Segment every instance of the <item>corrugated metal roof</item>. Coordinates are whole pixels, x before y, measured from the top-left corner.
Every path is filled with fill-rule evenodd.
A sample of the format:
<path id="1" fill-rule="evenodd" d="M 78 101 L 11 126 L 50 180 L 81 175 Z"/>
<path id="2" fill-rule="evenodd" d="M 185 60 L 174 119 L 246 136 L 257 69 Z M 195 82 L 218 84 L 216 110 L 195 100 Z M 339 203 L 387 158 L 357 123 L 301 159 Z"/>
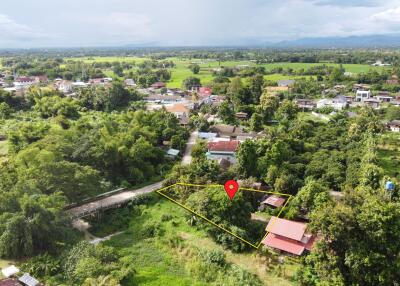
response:
<path id="1" fill-rule="evenodd" d="M 35 279 L 35 278 L 31 276 L 27 273 L 24 274 L 24 275 L 19 278 L 19 281 L 28 286 L 37 286 L 39 283 L 39 281 Z"/>
<path id="2" fill-rule="evenodd" d="M 228 152 L 234 152 L 238 149 L 240 142 L 236 140 L 231 140 L 233 141 L 226 141 L 212 142 L 208 143 L 208 150 L 210 151 L 219 152 L 217 151 Z"/>
<path id="3" fill-rule="evenodd" d="M 279 218 L 272 216 L 267 226 L 266 230 L 271 233 L 292 239 L 299 241 L 303 238 L 307 225 L 304 223 L 296 222 L 284 219 Z"/>
<path id="4" fill-rule="evenodd" d="M 276 235 L 272 233 L 269 233 L 265 239 L 263 240 L 263 244 L 267 245 L 267 246 L 271 247 L 291 253 L 297 255 L 302 255 L 305 249 L 305 245 L 303 243 L 293 240 L 280 236 Z"/>

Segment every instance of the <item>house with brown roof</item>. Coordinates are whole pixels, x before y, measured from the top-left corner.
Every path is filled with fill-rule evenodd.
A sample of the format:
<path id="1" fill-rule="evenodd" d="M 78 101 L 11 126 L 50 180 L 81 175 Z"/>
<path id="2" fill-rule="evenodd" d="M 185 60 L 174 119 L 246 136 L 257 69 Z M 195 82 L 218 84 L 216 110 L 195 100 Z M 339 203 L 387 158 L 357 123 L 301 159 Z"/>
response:
<path id="1" fill-rule="evenodd" d="M 166 87 L 166 84 L 162 82 L 157 82 L 153 84 L 150 86 L 154 89 L 160 89 Z"/>
<path id="2" fill-rule="evenodd" d="M 315 101 L 311 99 L 299 99 L 295 100 L 296 105 L 301 109 L 306 110 L 311 110 L 317 107 L 317 105 Z"/>
<path id="3" fill-rule="evenodd" d="M 270 196 L 269 196 L 262 201 L 261 200 L 260 206 L 263 210 L 268 205 L 273 207 L 275 208 L 282 207 L 287 199 L 280 197 L 276 195 L 272 195 Z"/>
<path id="4" fill-rule="evenodd" d="M 174 114 L 178 119 L 182 127 L 183 126 L 187 126 L 189 122 L 189 117 L 190 109 L 184 105 L 182 104 L 175 104 L 171 106 L 166 106 L 166 110 L 169 112 Z"/>
<path id="5" fill-rule="evenodd" d="M 306 251 L 310 251 L 315 241 L 315 235 L 306 232 L 307 228 L 306 224 L 301 222 L 297 222 L 279 218 L 272 216 L 268 224 L 266 229 L 268 234 L 262 242 L 265 245 L 272 248 L 288 253 L 298 256 L 302 255 Z"/>

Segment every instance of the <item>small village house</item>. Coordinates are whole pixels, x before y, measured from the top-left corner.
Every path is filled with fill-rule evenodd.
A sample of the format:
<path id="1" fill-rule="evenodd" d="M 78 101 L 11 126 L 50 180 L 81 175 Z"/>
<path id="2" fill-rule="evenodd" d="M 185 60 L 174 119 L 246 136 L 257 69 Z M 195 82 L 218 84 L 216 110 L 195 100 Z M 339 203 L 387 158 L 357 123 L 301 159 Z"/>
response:
<path id="1" fill-rule="evenodd" d="M 217 133 L 207 132 L 198 132 L 198 138 L 205 140 L 210 141 L 214 140 L 218 135 Z"/>
<path id="2" fill-rule="evenodd" d="M 274 208 L 278 208 L 283 206 L 286 200 L 285 198 L 280 197 L 276 195 L 272 195 L 270 196 L 264 197 L 264 198 L 260 203 L 259 211 L 260 209 L 260 211 L 264 210 L 267 206 L 270 206 Z"/>
<path id="3" fill-rule="evenodd" d="M 13 84 L 14 84 L 14 87 L 18 90 L 29 88 L 30 86 L 37 85 L 41 83 L 45 83 L 49 81 L 48 80 L 47 76 L 20 76 L 22 77 L 17 77 Z"/>
<path id="4" fill-rule="evenodd" d="M 157 82 L 153 84 L 150 86 L 154 89 L 158 89 L 165 88 L 166 86 L 166 84 L 162 82 Z"/>
<path id="5" fill-rule="evenodd" d="M 368 98 L 370 99 L 366 99 L 363 101 L 364 105 L 366 105 L 371 107 L 375 109 L 378 109 L 380 105 L 380 101 L 378 99 L 374 98 Z"/>
<path id="6" fill-rule="evenodd" d="M 347 99 L 345 96 L 341 95 L 340 95 L 330 99 L 327 98 L 318 100 L 316 104 L 317 106 L 317 108 L 330 107 L 334 108 L 336 110 L 341 110 L 347 107 L 348 105 Z"/>
<path id="7" fill-rule="evenodd" d="M 235 154 L 239 147 L 240 143 L 239 141 L 235 140 L 231 140 L 229 141 L 225 141 L 209 142 L 208 145 L 208 152 L 206 153 L 207 159 L 212 160 L 218 160 L 223 159 L 227 160 L 232 164 L 236 164 L 236 158 Z"/>
<path id="8" fill-rule="evenodd" d="M 297 106 L 301 109 L 304 110 L 311 110 L 315 108 L 316 108 L 317 104 L 311 99 L 296 99 L 295 101 Z"/>
<path id="9" fill-rule="evenodd" d="M 389 129 L 393 132 L 400 132 L 400 120 L 394 120 L 388 123 L 388 125 Z"/>
<path id="10" fill-rule="evenodd" d="M 204 97 L 208 97 L 212 95 L 212 89 L 209 87 L 200 87 L 198 92 L 199 94 L 199 96 Z"/>
<path id="11" fill-rule="evenodd" d="M 182 104 L 175 104 L 171 106 L 167 106 L 166 109 L 169 112 L 173 113 L 177 118 L 182 126 L 187 126 L 189 122 L 189 117 L 190 109 L 184 105 Z"/>
<path id="12" fill-rule="evenodd" d="M 272 216 L 268 224 L 266 229 L 268 234 L 262 242 L 265 245 L 272 248 L 288 253 L 298 256 L 300 256 L 306 252 L 306 251 L 310 251 L 315 241 L 315 236 L 306 232 L 307 228 L 306 224 L 301 222 L 297 222 L 279 218 Z"/>
<path id="13" fill-rule="evenodd" d="M 356 97 L 355 101 L 360 102 L 364 102 L 366 100 L 371 98 L 372 96 L 372 94 L 370 90 L 357 90 L 356 93 Z"/>
<path id="14" fill-rule="evenodd" d="M 394 99 L 391 95 L 390 97 L 390 92 L 384 91 L 382 91 L 378 93 L 375 98 L 379 101 L 383 103 L 384 102 L 390 102 Z"/>

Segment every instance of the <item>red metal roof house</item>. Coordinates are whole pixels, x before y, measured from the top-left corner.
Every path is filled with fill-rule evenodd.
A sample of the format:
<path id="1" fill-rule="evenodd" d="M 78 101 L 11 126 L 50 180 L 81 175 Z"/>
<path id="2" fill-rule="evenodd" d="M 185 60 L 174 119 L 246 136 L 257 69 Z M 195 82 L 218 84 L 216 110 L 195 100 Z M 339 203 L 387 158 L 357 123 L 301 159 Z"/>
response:
<path id="1" fill-rule="evenodd" d="M 232 140 L 230 141 L 224 141 L 212 142 L 208 143 L 208 150 L 209 152 L 213 152 L 222 153 L 220 152 L 229 153 L 235 153 L 237 150 L 239 146 L 240 142 L 236 140 Z"/>
<path id="2" fill-rule="evenodd" d="M 166 84 L 162 82 L 157 82 L 151 85 L 151 87 L 155 89 L 160 89 L 166 87 Z"/>
<path id="3" fill-rule="evenodd" d="M 303 254 L 305 250 L 310 251 L 315 241 L 315 236 L 311 234 L 306 233 L 307 226 L 305 223 L 297 222 L 292 221 L 275 217 L 271 217 L 266 229 L 268 231 L 268 235 L 266 237 L 262 242 L 264 245 L 283 251 L 299 256 Z"/>

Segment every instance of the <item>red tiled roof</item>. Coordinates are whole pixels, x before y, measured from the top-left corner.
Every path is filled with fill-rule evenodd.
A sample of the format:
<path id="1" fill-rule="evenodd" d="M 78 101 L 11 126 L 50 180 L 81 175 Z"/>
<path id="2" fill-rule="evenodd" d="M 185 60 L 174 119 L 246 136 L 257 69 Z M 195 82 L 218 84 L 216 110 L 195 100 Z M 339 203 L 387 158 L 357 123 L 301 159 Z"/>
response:
<path id="1" fill-rule="evenodd" d="M 28 77 L 22 76 L 23 77 L 18 77 L 16 80 L 16 82 L 34 82 L 35 80 L 36 79 L 32 77 Z"/>
<path id="2" fill-rule="evenodd" d="M 200 87 L 199 92 L 201 95 L 211 95 L 212 93 L 212 89 L 209 87 Z"/>
<path id="3" fill-rule="evenodd" d="M 279 207 L 283 205 L 285 201 L 285 199 L 277 196 L 275 195 L 273 195 L 269 197 L 262 202 L 260 203 L 265 204 L 271 205 L 275 207 Z"/>
<path id="4" fill-rule="evenodd" d="M 162 82 L 157 82 L 151 85 L 153 88 L 161 88 L 166 86 L 166 84 Z"/>
<path id="5" fill-rule="evenodd" d="M 211 151 L 233 152 L 234 152 L 238 149 L 240 142 L 236 140 L 232 140 L 230 141 L 224 141 L 212 142 L 208 143 L 208 150 Z"/>
<path id="6" fill-rule="evenodd" d="M 279 218 L 272 216 L 267 226 L 266 230 L 271 233 L 292 239 L 294 240 L 301 241 L 304 235 L 307 225 L 304 223 L 296 222 L 284 219 Z"/>

